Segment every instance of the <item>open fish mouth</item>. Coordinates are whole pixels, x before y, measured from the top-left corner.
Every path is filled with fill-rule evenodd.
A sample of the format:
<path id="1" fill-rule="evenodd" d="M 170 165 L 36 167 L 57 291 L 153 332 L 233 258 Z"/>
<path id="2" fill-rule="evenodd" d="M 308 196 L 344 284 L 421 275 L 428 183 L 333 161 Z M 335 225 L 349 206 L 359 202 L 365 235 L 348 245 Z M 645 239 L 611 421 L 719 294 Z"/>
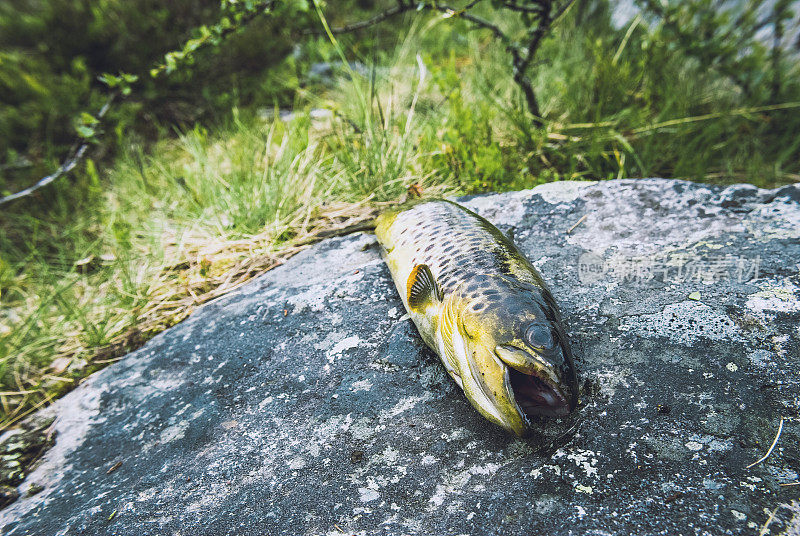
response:
<path id="1" fill-rule="evenodd" d="M 517 405 L 528 418 L 537 416 L 554 417 L 566 416 L 571 410 L 569 400 L 559 388 L 551 385 L 534 375 L 526 374 L 509 367 L 508 371 L 510 387 Z"/>

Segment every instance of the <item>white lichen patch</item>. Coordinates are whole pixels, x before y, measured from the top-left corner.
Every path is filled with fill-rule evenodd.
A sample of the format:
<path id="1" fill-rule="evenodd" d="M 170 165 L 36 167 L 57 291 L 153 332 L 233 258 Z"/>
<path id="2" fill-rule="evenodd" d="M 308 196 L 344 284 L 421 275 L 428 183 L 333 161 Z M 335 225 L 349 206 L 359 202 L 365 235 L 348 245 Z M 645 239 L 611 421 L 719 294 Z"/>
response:
<path id="1" fill-rule="evenodd" d="M 391 419 L 402 413 L 414 408 L 419 403 L 432 399 L 432 395 L 427 392 L 419 396 L 406 397 L 397 402 L 392 408 L 382 411 L 380 415 L 380 420 L 386 420 Z"/>
<path id="2" fill-rule="evenodd" d="M 731 512 L 734 518 L 738 521 L 745 521 L 747 516 L 743 513 L 734 509 L 731 509 Z"/>
<path id="3" fill-rule="evenodd" d="M 445 499 L 446 493 L 447 495 L 447 490 L 445 486 L 441 484 L 437 484 L 434 494 L 429 498 L 429 502 L 434 506 L 438 507 L 442 505 Z"/>
<path id="4" fill-rule="evenodd" d="M 332 332 L 327 335 L 324 340 L 314 345 L 314 348 L 321 350 L 326 350 L 326 356 L 329 363 L 333 363 L 337 359 L 347 350 L 358 347 L 360 345 L 364 344 L 364 341 L 356 335 L 345 336 L 342 332 Z"/>
<path id="5" fill-rule="evenodd" d="M 629 331 L 645 337 L 663 337 L 684 345 L 691 345 L 701 338 L 719 341 L 724 340 L 729 341 L 742 339 L 740 331 L 734 322 L 725 314 L 705 304 L 695 301 L 687 300 L 682 302 L 666 305 L 660 313 L 625 316 L 620 319 L 619 330 L 624 331 Z"/>
<path id="6" fill-rule="evenodd" d="M 470 471 L 472 474 L 479 475 L 492 475 L 496 473 L 502 466 L 501 464 L 492 463 L 488 463 L 484 465 L 477 465 L 471 468 Z"/>
<path id="7" fill-rule="evenodd" d="M 693 249 L 697 250 L 698 249 L 704 249 L 715 250 L 722 249 L 726 245 L 707 240 L 702 240 L 697 242 L 693 245 Z"/>
<path id="8" fill-rule="evenodd" d="M 360 500 L 364 503 L 372 502 L 380 498 L 380 494 L 376 486 L 373 485 L 373 487 L 361 487 L 358 489 Z"/>
<path id="9" fill-rule="evenodd" d="M 756 484 L 749 482 L 740 481 L 739 484 L 740 486 L 751 490 L 751 491 L 755 491 L 756 487 Z"/>
<path id="10" fill-rule="evenodd" d="M 301 457 L 296 457 L 289 461 L 288 466 L 292 470 L 299 470 L 305 468 L 307 464 L 305 460 Z"/>
<path id="11" fill-rule="evenodd" d="M 578 198 L 583 194 L 585 189 L 596 184 L 598 181 L 558 181 L 556 182 L 551 182 L 540 185 L 534 188 L 530 193 L 539 194 L 546 202 L 554 205 L 558 204 L 571 202 Z"/>
<path id="12" fill-rule="evenodd" d="M 710 453 L 719 452 L 728 452 L 733 446 L 733 441 L 726 439 L 720 439 L 711 435 L 705 435 L 693 434 L 685 444 L 686 448 L 696 452 L 705 449 Z"/>
<path id="13" fill-rule="evenodd" d="M 353 383 L 351 387 L 351 391 L 355 392 L 366 391 L 370 391 L 373 386 L 372 382 L 368 379 L 362 379 L 364 380 L 359 380 Z"/>
<path id="14" fill-rule="evenodd" d="M 455 441 L 467 438 L 469 435 L 468 431 L 464 429 L 456 429 L 448 434 L 442 434 L 441 438 L 448 442 Z"/>
<path id="15" fill-rule="evenodd" d="M 586 477 L 598 478 L 598 471 L 597 466 L 598 460 L 596 452 L 577 448 L 569 450 L 560 449 L 553 455 L 553 459 L 565 458 L 573 463 L 583 472 Z"/>
<path id="16" fill-rule="evenodd" d="M 745 305 L 746 309 L 760 319 L 765 320 L 771 317 L 776 313 L 792 313 L 800 311 L 800 288 L 787 280 L 780 283 L 765 283 L 760 291 L 749 295 Z"/>
<path id="17" fill-rule="evenodd" d="M 553 257 L 543 256 L 532 262 L 532 263 L 536 269 L 540 271 L 540 272 L 544 272 L 544 275 L 547 275 L 546 272 L 547 271 L 543 269 L 543 266 L 549 261 L 553 259 L 551 258 Z"/>
<path id="18" fill-rule="evenodd" d="M 189 426 L 189 421 L 181 421 L 168 427 L 161 431 L 159 438 L 161 443 L 166 443 L 184 438 L 185 433 Z"/>
<path id="19" fill-rule="evenodd" d="M 768 367 L 774 363 L 774 358 L 772 352 L 763 349 L 755 350 L 748 354 L 749 359 L 751 363 L 759 367 Z"/>
<path id="20" fill-rule="evenodd" d="M 613 186 L 603 181 L 590 190 L 593 195 L 584 195 L 586 219 L 566 239 L 568 243 L 601 254 L 610 250 L 629 258 L 641 255 L 664 254 L 671 247 L 677 247 L 684 250 L 701 241 L 728 233 L 745 231 L 739 219 L 720 214 L 720 207 L 706 203 L 711 191 L 695 188 L 682 192 L 664 188 L 660 180 L 635 180 L 616 181 Z M 705 218 L 687 217 L 687 205 L 690 201 L 701 207 L 705 214 L 715 216 Z"/>
<path id="21" fill-rule="evenodd" d="M 493 224 L 501 226 L 515 226 L 520 224 L 525 214 L 525 206 L 524 202 L 530 199 L 532 191 L 525 191 L 511 192 L 494 195 L 477 197 L 460 204 L 490 220 Z"/>
<path id="22" fill-rule="evenodd" d="M 380 456 L 384 462 L 388 464 L 392 464 L 396 463 L 399 457 L 399 451 L 398 451 L 390 446 L 387 446 L 381 454 Z"/>
<path id="23" fill-rule="evenodd" d="M 546 464 L 534 469 L 528 474 L 535 479 L 540 478 L 545 471 L 553 475 L 557 476 L 561 476 L 561 467 L 557 465 L 552 465 Z"/>
<path id="24" fill-rule="evenodd" d="M 745 224 L 749 232 L 759 241 L 764 242 L 779 239 L 800 239 L 800 211 L 795 203 L 775 201 L 768 204 L 760 206 L 748 214 Z"/>
<path id="25" fill-rule="evenodd" d="M 295 292 L 286 298 L 286 303 L 294 308 L 288 314 L 297 314 L 307 309 L 314 312 L 320 312 L 325 310 L 329 293 L 319 286 L 312 286 L 306 290 L 299 292 Z"/>
<path id="26" fill-rule="evenodd" d="M 350 431 L 354 439 L 365 441 L 370 440 L 386 428 L 385 424 L 376 425 L 372 419 L 367 417 L 359 417 L 355 419 L 350 427 Z"/>
<path id="27" fill-rule="evenodd" d="M 429 511 L 433 511 L 447 500 L 451 502 L 460 500 L 457 498 L 467 491 L 472 483 L 472 491 L 483 491 L 485 483 L 490 481 L 505 464 L 493 462 L 484 462 L 486 463 L 471 465 L 451 473 L 445 474 L 443 482 L 437 483 L 434 493 L 429 499 Z"/>
<path id="28" fill-rule="evenodd" d="M 595 378 L 599 385 L 602 393 L 610 400 L 612 399 L 620 387 L 626 389 L 631 388 L 627 378 L 631 373 L 630 369 L 625 368 L 603 370 L 602 372 L 595 372 Z"/>
<path id="29" fill-rule="evenodd" d="M 32 508 L 58 499 L 60 481 L 73 467 L 69 460 L 69 455 L 80 449 L 92 427 L 101 425 L 108 418 L 100 412 L 102 395 L 108 390 L 108 385 L 99 383 L 105 371 L 91 377 L 81 388 L 67 395 L 58 401 L 59 410 L 53 425 L 57 440 L 55 445 L 45 453 L 43 457 L 29 474 L 24 484 L 34 482 L 44 487 L 42 492 L 19 500 L 0 511 L 0 526 L 14 519 L 22 519 Z M 50 407 L 39 414 L 45 417 L 56 408 Z"/>

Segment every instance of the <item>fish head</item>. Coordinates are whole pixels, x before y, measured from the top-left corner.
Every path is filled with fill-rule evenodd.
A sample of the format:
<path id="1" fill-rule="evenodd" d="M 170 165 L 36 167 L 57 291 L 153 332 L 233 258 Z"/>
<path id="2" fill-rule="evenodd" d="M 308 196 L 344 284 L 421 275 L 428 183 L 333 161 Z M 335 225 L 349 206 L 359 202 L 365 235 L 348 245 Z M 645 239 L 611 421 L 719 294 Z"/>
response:
<path id="1" fill-rule="evenodd" d="M 472 403 L 484 416 L 520 436 L 528 435 L 532 419 L 540 417 L 560 417 L 569 414 L 577 405 L 578 391 L 577 380 L 569 344 L 563 329 L 556 304 L 546 288 L 508 280 L 490 281 L 472 291 L 462 292 L 457 325 L 463 340 L 465 360 L 471 370 L 462 372 L 461 377 L 465 392 Z"/>

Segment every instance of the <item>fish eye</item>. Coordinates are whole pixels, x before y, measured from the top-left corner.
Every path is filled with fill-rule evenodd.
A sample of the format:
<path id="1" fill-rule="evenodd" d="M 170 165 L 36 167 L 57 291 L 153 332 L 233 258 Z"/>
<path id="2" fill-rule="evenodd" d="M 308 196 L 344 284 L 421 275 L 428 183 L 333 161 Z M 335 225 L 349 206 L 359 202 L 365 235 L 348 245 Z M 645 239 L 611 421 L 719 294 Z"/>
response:
<path id="1" fill-rule="evenodd" d="M 525 336 L 527 341 L 533 348 L 541 349 L 552 348 L 554 345 L 554 340 L 552 332 L 548 325 L 539 323 L 534 323 L 529 326 Z"/>

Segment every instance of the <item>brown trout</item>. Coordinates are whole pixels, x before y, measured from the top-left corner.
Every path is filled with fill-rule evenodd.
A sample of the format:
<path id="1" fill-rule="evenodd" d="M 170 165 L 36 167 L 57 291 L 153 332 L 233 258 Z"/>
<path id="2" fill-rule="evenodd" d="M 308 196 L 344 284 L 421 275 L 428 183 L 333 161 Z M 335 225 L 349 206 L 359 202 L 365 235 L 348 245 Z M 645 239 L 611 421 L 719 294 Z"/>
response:
<path id="1" fill-rule="evenodd" d="M 565 334 L 557 305 L 539 273 L 506 236 L 485 219 L 458 204 L 447 201 L 429 201 L 405 210 L 387 212 L 378 217 L 376 232 L 383 254 L 406 309 L 426 344 L 440 357 L 448 373 L 463 390 L 470 403 L 487 419 L 520 436 L 530 434 L 532 420 L 539 416 L 551 417 L 567 415 L 577 404 L 578 388 L 570 347 Z"/>

